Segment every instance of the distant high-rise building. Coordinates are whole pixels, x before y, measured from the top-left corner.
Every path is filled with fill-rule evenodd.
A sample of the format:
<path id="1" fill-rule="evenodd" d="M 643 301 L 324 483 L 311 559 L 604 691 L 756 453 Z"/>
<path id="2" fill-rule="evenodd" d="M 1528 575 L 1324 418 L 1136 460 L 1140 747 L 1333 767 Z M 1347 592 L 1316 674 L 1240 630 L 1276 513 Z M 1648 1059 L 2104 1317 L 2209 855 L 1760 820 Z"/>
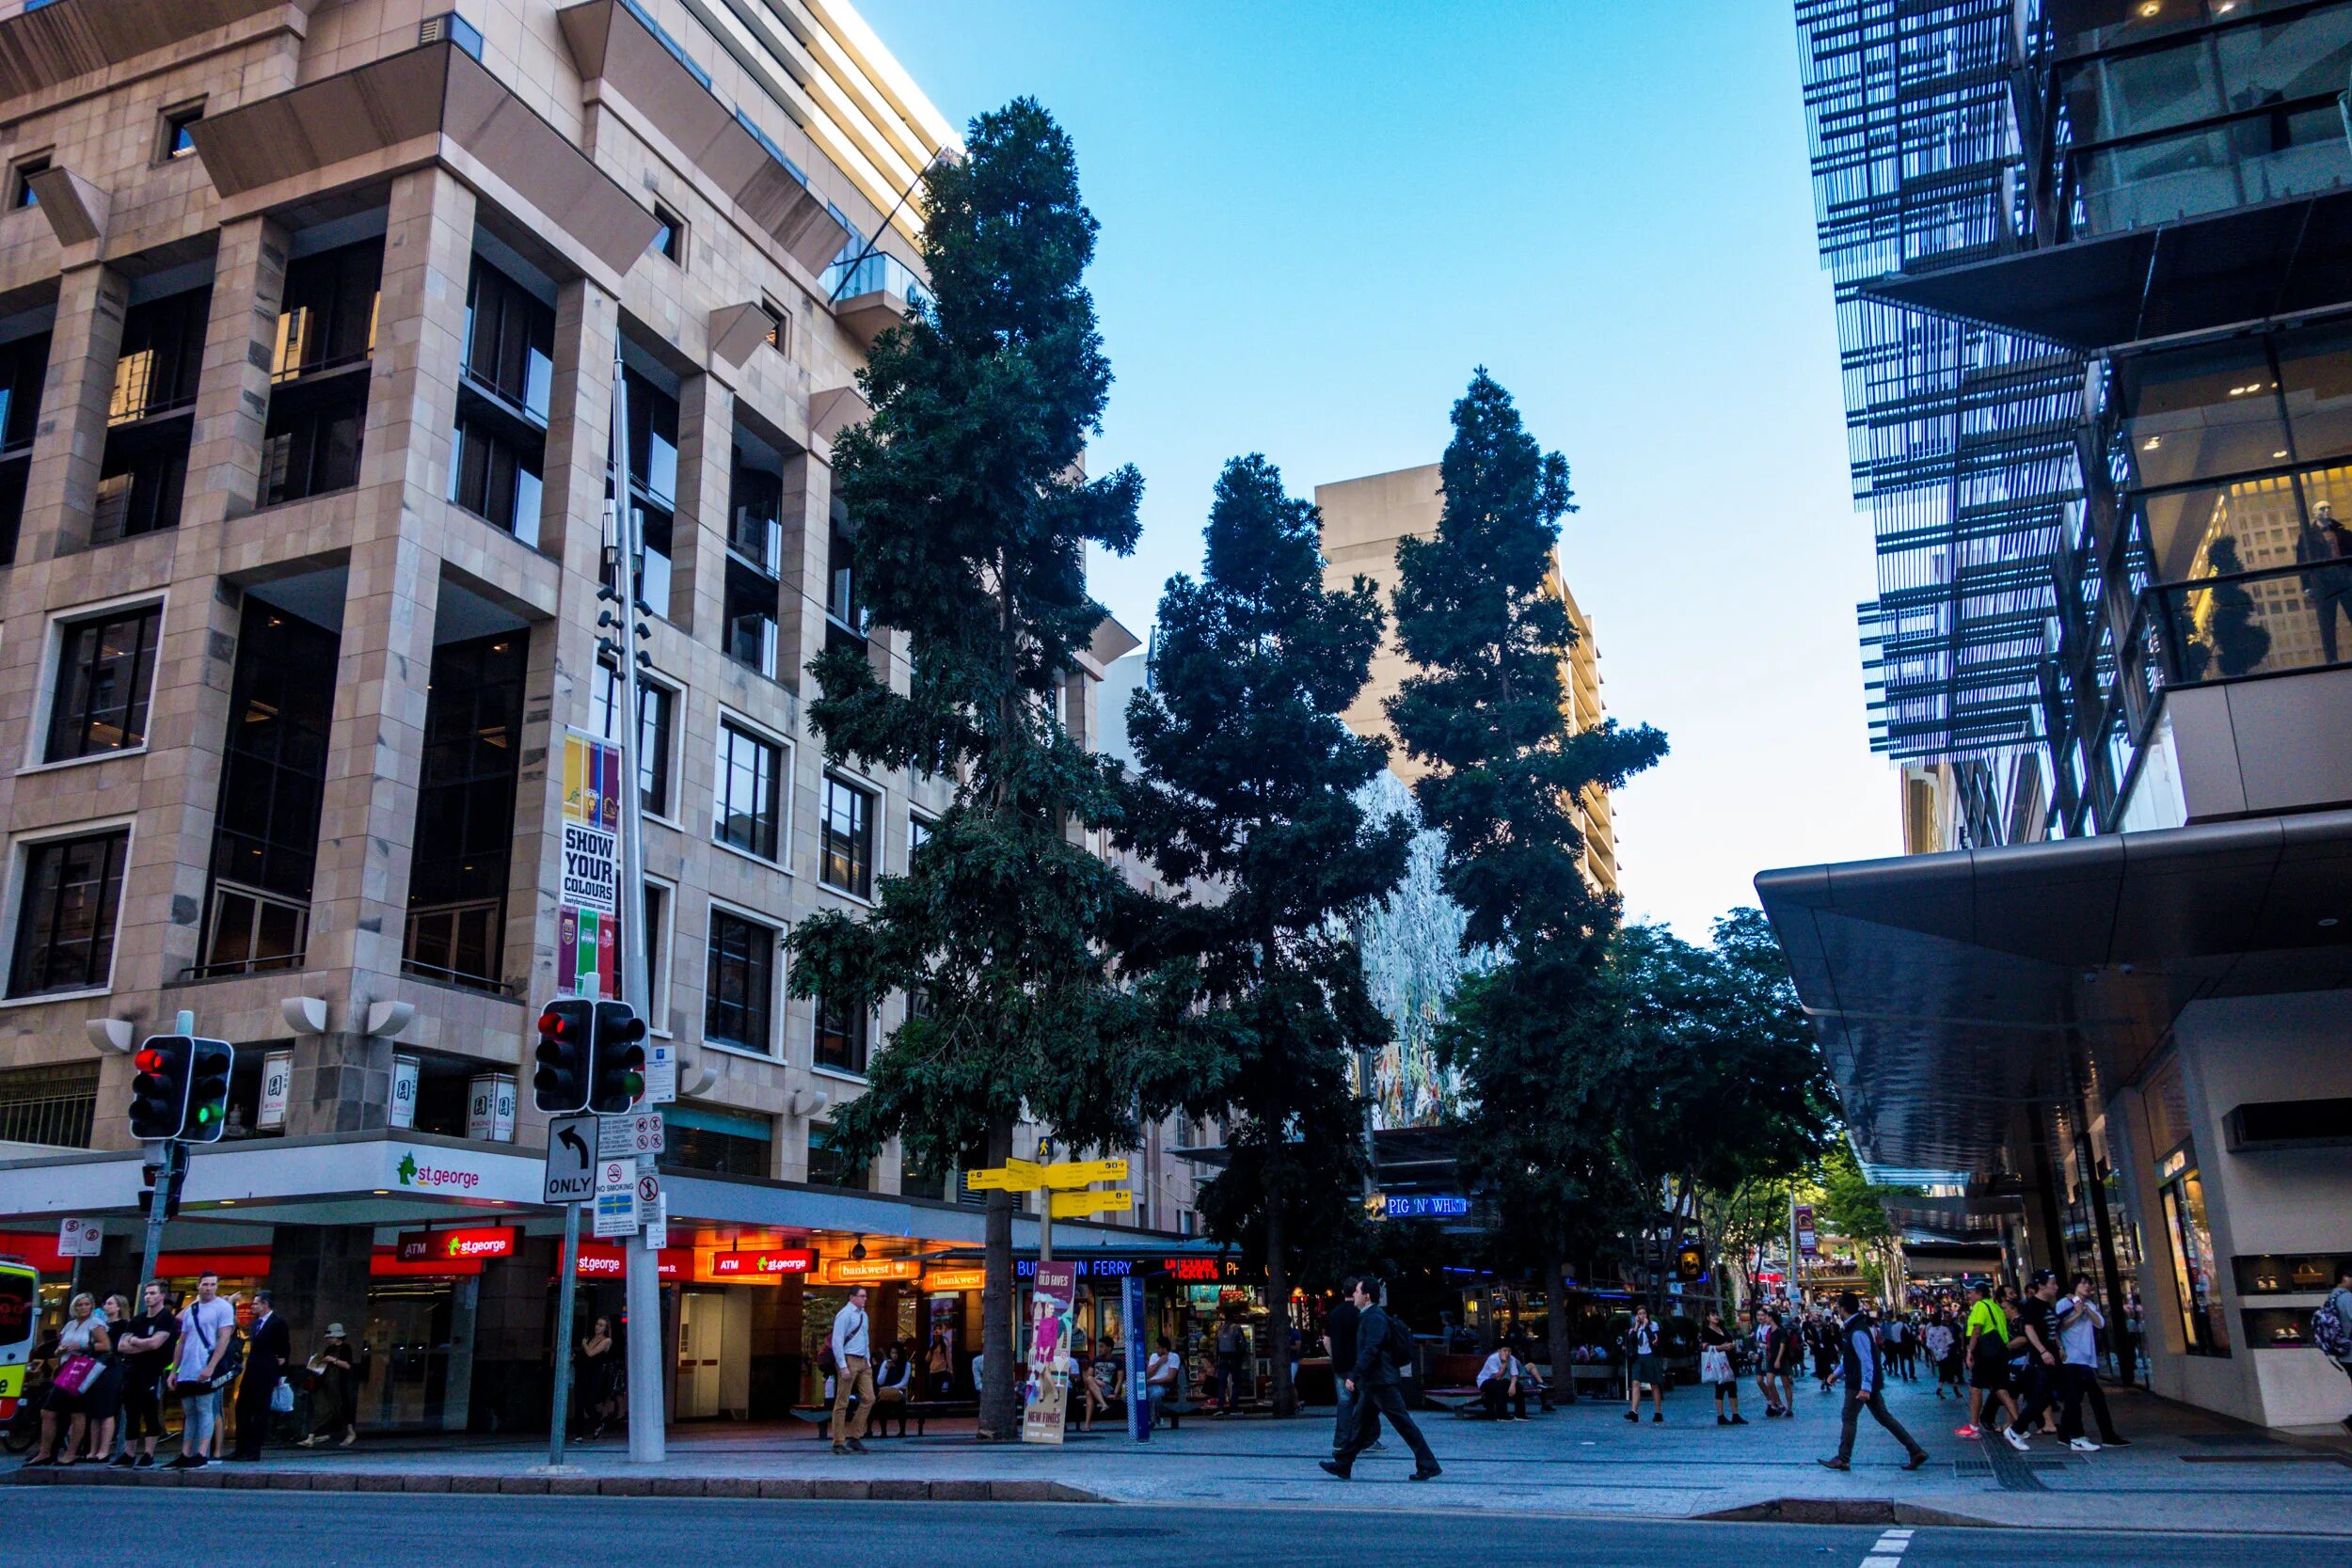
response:
<path id="1" fill-rule="evenodd" d="M 1344 588 L 1359 575 L 1373 581 L 1391 620 L 1391 631 L 1372 661 L 1370 679 L 1343 719 L 1357 734 L 1385 737 L 1391 745 L 1391 768 L 1409 784 L 1429 770 L 1405 752 L 1387 717 L 1386 704 L 1413 668 L 1395 639 L 1391 604 L 1398 579 L 1396 551 L 1403 539 L 1433 535 L 1443 510 L 1439 467 L 1434 464 L 1316 486 L 1327 589 Z M 1544 587 L 1565 605 L 1577 635 L 1563 669 L 1564 707 L 1577 730 L 1599 724 L 1604 713 L 1597 641 L 1591 622 L 1566 586 L 1556 559 Z M 1593 885 L 1608 894 L 1618 892 L 1618 873 L 1611 800 L 1607 790 L 1596 786 L 1585 791 L 1578 806 L 1578 821 L 1586 842 L 1584 869 Z"/>

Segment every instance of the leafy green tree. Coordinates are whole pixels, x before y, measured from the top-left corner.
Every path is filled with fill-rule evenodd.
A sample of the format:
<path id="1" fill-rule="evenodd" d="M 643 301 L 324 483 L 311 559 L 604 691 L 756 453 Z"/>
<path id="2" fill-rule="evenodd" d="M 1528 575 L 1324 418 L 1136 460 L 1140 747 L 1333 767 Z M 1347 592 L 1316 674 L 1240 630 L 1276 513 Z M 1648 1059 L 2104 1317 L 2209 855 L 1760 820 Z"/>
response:
<path id="1" fill-rule="evenodd" d="M 1914 1193 L 1915 1189 L 1872 1182 L 1842 1137 L 1828 1144 L 1815 1176 L 1820 1188 L 1818 1222 L 1823 1231 L 1853 1242 L 1867 1265 L 1875 1265 L 1877 1280 L 1882 1283 L 1890 1276 L 1899 1239 L 1885 1209 L 1889 1199 Z"/>
<path id="2" fill-rule="evenodd" d="M 1598 1196 L 1617 1182 L 1608 1143 L 1624 1057 L 1601 969 L 1617 906 L 1584 879 L 1577 804 L 1591 787 L 1616 788 L 1665 754 L 1664 736 L 1648 726 L 1571 728 L 1565 715 L 1563 669 L 1576 635 L 1563 599 L 1549 591 L 1561 518 L 1573 510 L 1567 464 L 1528 436 L 1507 392 L 1480 369 L 1452 412 L 1454 434 L 1441 463 L 1442 514 L 1435 535 L 1402 544 L 1394 605 L 1400 646 L 1415 667 L 1387 708 L 1405 748 L 1431 769 L 1414 787 L 1425 824 L 1445 835 L 1445 889 L 1466 911 L 1463 948 L 1495 948 L 1498 966 L 1464 985 L 1438 1048 L 1462 1072 L 1471 1101 L 1460 1140 L 1466 1171 L 1496 1203 L 1502 1229 L 1542 1257 L 1547 1291 L 1557 1301 L 1566 1259 L 1592 1237 Z M 1565 1314 L 1551 1313 L 1554 1366 L 1566 1366 Z"/>
<path id="3" fill-rule="evenodd" d="M 923 178 L 929 221 L 920 245 L 936 301 L 879 339 L 859 381 L 875 413 L 835 442 L 834 481 L 852 524 L 854 562 L 873 620 L 905 643 L 911 684 L 893 691 L 861 648 L 834 647 L 811 665 L 822 694 L 808 709 L 831 756 L 886 769 L 919 768 L 955 781 L 954 802 L 900 877 L 883 879 L 869 919 L 820 912 L 792 933 L 791 993 L 863 1007 L 896 990 L 922 1000 L 873 1056 L 867 1089 L 834 1118 L 847 1157 L 868 1160 L 895 1134 L 919 1167 L 1003 1163 L 1019 1121 L 1033 1117 L 1073 1148 L 1127 1146 L 1136 1137 L 1146 1056 L 1138 994 L 1119 985 L 1104 939 L 1123 896 L 1118 874 L 1074 840 L 1074 826 L 1107 822 L 1114 807 L 1107 768 L 1057 724 L 1054 699 L 1105 611 L 1086 591 L 1083 552 L 1089 543 L 1124 555 L 1136 540 L 1140 479 L 1131 467 L 1085 478 L 1084 440 L 1099 428 L 1111 377 L 1083 278 L 1098 227 L 1081 200 L 1072 142 L 1039 104 L 1025 98 L 972 122 L 965 160 L 935 162 Z M 1012 1195 L 992 1192 L 987 1209 L 982 1436 L 1014 1433 Z"/>
<path id="4" fill-rule="evenodd" d="M 1659 1196 L 1647 1216 L 1661 1257 L 1671 1257 L 1706 1207 L 1702 1194 L 1731 1195 L 1756 1183 L 1784 1181 L 1810 1166 L 1834 1130 L 1831 1086 L 1785 961 L 1760 911 L 1745 907 L 1717 921 L 1710 947 L 1699 948 L 1659 927 L 1633 927 L 1621 933 L 1611 958 L 1631 1056 L 1622 1146 L 1640 1190 Z"/>
<path id="5" fill-rule="evenodd" d="M 1403 878 L 1409 825 L 1369 822 L 1358 794 L 1387 764 L 1386 741 L 1354 736 L 1339 717 L 1362 688 L 1385 625 L 1375 589 L 1360 577 L 1348 592 L 1325 591 L 1316 508 L 1286 495 L 1278 469 L 1257 455 L 1230 461 L 1216 486 L 1201 578 L 1171 578 L 1159 606 L 1151 685 L 1134 695 L 1127 721 L 1141 769 L 1122 790 L 1120 837 L 1181 892 L 1154 927 L 1152 958 L 1186 964 L 1195 980 L 1199 1026 L 1224 1046 L 1214 1072 L 1194 1068 L 1180 1090 L 1190 1114 L 1224 1117 L 1232 1159 L 1200 1201 L 1212 1233 L 1262 1254 L 1277 1333 L 1283 1331 L 1295 1239 L 1345 1231 L 1359 1173 L 1358 1110 L 1345 1071 L 1350 1048 L 1386 1041 L 1389 1024 L 1370 1001 L 1350 924 Z M 1277 1415 L 1295 1413 L 1288 1357 L 1279 1343 L 1270 1355 Z"/>

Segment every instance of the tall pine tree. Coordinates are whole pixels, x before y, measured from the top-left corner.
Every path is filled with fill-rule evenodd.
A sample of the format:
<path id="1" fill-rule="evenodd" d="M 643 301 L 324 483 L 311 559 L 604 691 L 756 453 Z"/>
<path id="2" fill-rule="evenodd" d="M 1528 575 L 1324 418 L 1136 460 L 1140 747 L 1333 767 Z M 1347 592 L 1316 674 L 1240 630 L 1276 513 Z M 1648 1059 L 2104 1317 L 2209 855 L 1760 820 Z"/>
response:
<path id="1" fill-rule="evenodd" d="M 1360 1165 L 1358 1112 L 1345 1069 L 1351 1048 L 1385 1041 L 1389 1027 L 1366 993 L 1360 957 L 1348 926 L 1403 878 L 1409 829 L 1402 820 L 1370 824 L 1357 796 L 1387 765 L 1386 741 L 1354 736 L 1339 717 L 1363 687 L 1385 624 L 1375 588 L 1360 577 L 1348 592 L 1325 591 L 1317 509 L 1284 493 L 1279 470 L 1257 455 L 1229 462 L 1216 487 L 1201 579 L 1171 578 L 1158 610 L 1151 686 L 1134 696 L 1127 721 L 1141 769 L 1124 789 L 1120 836 L 1181 891 L 1155 924 L 1154 958 L 1188 965 L 1197 984 L 1194 1027 L 1221 1048 L 1213 1069 L 1196 1072 L 1183 1096 L 1190 1114 L 1224 1117 L 1232 1158 L 1200 1200 L 1213 1232 L 1263 1255 L 1275 1343 L 1268 1354 L 1277 1415 L 1295 1412 L 1285 1337 L 1293 1256 L 1300 1241 L 1345 1231 Z"/>
<path id="2" fill-rule="evenodd" d="M 1425 822 L 1446 837 L 1445 885 L 1467 912 L 1463 946 L 1495 948 L 1497 967 L 1464 983 L 1439 1049 L 1462 1071 L 1471 1103 L 1460 1134 L 1463 1165 L 1499 1208 L 1502 1229 L 1540 1257 L 1548 1294 L 1557 1304 L 1565 1262 L 1593 1237 L 1593 1218 L 1620 1179 L 1609 1142 L 1623 1045 L 1602 968 L 1617 903 L 1585 879 L 1576 805 L 1590 787 L 1615 788 L 1665 754 L 1665 736 L 1648 726 L 1571 728 L 1565 708 L 1564 667 L 1576 635 L 1564 600 L 1549 591 L 1562 517 L 1573 510 L 1567 464 L 1529 436 L 1508 394 L 1481 369 L 1452 412 L 1454 435 L 1442 460 L 1443 514 L 1435 535 L 1401 545 L 1395 609 L 1400 646 L 1416 667 L 1387 708 L 1406 751 L 1432 769 L 1414 787 Z M 1550 1313 L 1553 1366 L 1566 1366 L 1565 1313 Z"/>
<path id="3" fill-rule="evenodd" d="M 830 755 L 889 769 L 918 768 L 956 781 L 954 802 L 901 876 L 883 879 L 872 916 L 813 915 L 792 934 L 791 992 L 866 1006 L 896 990 L 923 1000 L 875 1053 L 866 1091 L 834 1118 L 848 1157 L 867 1160 L 894 1134 L 915 1164 L 946 1169 L 1009 1157 L 1016 1124 L 1031 1117 L 1073 1147 L 1124 1147 L 1136 1138 L 1140 1065 L 1130 996 L 1116 984 L 1104 939 L 1121 898 L 1118 874 L 1073 840 L 1073 825 L 1104 821 L 1113 805 L 1105 767 L 1057 723 L 1055 697 L 1104 613 L 1084 582 L 1085 546 L 1127 553 L 1136 538 L 1140 477 L 1129 467 L 1090 481 L 1081 471 L 1085 438 L 1098 429 L 1111 379 L 1083 277 L 1098 226 L 1080 199 L 1073 144 L 1043 109 L 1025 98 L 972 123 L 965 160 L 935 163 L 923 178 L 929 216 L 921 246 L 936 302 L 879 340 L 859 380 L 875 413 L 835 443 L 834 480 L 852 523 L 854 562 L 873 621 L 907 645 L 910 689 L 892 691 L 860 648 L 831 649 L 812 666 L 823 694 L 808 710 Z M 1012 1194 L 992 1192 L 987 1209 L 982 1435 L 1014 1434 Z"/>

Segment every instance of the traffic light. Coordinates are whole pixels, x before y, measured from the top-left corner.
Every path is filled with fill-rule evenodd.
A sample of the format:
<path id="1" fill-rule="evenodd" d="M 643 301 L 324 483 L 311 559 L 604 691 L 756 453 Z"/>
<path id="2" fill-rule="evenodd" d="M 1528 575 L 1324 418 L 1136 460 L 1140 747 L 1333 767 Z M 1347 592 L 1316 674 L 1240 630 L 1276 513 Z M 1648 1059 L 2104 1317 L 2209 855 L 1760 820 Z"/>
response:
<path id="1" fill-rule="evenodd" d="M 576 1114 L 588 1107 L 596 1004 L 584 999 L 556 999 L 546 1004 L 538 1020 L 539 1039 L 535 1053 L 536 1069 L 533 1076 L 534 1102 L 540 1111 L 563 1115 Z"/>
<path id="2" fill-rule="evenodd" d="M 189 1106 L 192 1063 L 195 1042 L 189 1036 L 151 1036 L 143 1040 L 134 1058 L 135 1073 L 129 1115 L 132 1135 L 141 1140 L 167 1140 L 182 1136 Z"/>
<path id="3" fill-rule="evenodd" d="M 225 1126 L 234 1052 L 228 1042 L 199 1037 L 191 1040 L 191 1056 L 188 1078 L 187 1112 L 182 1136 L 184 1141 L 208 1144 L 219 1141 Z"/>
<path id="4" fill-rule="evenodd" d="M 606 1001 L 596 1003 L 589 1109 L 602 1116 L 628 1112 L 644 1094 L 646 1024 L 627 1003 Z"/>

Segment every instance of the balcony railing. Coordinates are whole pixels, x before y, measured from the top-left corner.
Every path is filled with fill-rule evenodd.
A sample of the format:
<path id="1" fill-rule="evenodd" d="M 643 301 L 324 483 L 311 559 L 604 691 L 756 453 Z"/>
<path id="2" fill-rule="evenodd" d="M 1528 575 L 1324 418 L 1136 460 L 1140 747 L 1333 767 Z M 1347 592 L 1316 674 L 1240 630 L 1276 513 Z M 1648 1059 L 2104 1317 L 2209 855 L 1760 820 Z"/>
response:
<path id="1" fill-rule="evenodd" d="M 932 297 L 927 286 L 905 262 L 884 251 L 875 250 L 859 258 L 850 250 L 828 268 L 823 280 L 830 299 L 836 304 L 869 294 L 898 294 L 912 304 L 929 305 Z"/>
<path id="2" fill-rule="evenodd" d="M 412 908 L 407 914 L 403 972 L 477 990 L 502 993 L 508 989 L 501 977 L 502 939 L 502 900 L 493 898 Z"/>
<path id="3" fill-rule="evenodd" d="M 307 903 L 224 880 L 215 885 L 203 961 L 186 969 L 183 978 L 200 979 L 269 971 L 300 969 L 305 961 L 310 910 Z"/>

